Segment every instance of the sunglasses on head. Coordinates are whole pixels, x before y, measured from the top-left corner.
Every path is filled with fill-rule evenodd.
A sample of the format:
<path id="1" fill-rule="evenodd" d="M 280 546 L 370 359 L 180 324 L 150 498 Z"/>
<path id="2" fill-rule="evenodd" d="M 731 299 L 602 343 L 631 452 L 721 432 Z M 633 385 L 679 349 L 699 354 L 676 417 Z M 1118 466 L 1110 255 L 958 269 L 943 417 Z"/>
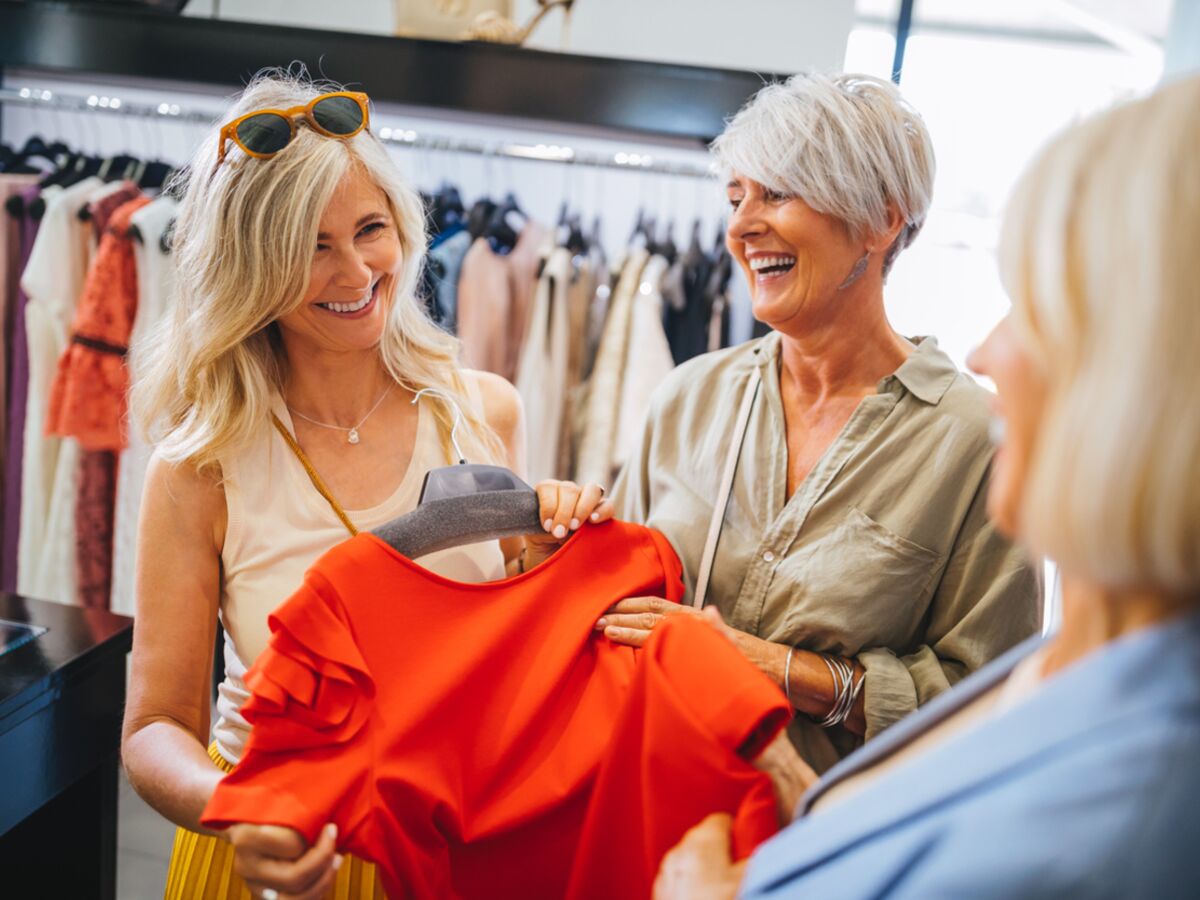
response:
<path id="1" fill-rule="evenodd" d="M 228 141 L 232 141 L 249 156 L 259 159 L 270 158 L 285 148 L 296 135 L 296 118 L 301 115 L 311 128 L 324 136 L 341 139 L 350 139 L 369 125 L 368 96 L 360 92 L 336 92 L 319 95 L 305 105 L 285 110 L 267 109 L 248 113 L 224 125 L 220 133 L 218 165 L 225 159 Z"/>

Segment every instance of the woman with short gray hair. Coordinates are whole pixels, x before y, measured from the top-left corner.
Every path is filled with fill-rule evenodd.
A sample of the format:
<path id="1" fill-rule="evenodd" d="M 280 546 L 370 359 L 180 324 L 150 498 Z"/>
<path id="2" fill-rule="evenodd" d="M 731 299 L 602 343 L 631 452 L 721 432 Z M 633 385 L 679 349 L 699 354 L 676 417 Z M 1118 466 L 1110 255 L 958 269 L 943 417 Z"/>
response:
<path id="1" fill-rule="evenodd" d="M 805 74 L 760 90 L 713 145 L 731 206 L 726 245 L 750 282 L 754 316 L 774 330 L 769 336 L 683 364 L 657 391 L 637 450 L 615 488 L 616 515 L 663 531 L 682 559 L 689 606 L 646 597 L 622 600 L 597 623 L 610 639 L 638 646 L 665 616 L 695 615 L 706 602 L 716 607 L 743 653 L 779 684 L 799 714 L 789 728 L 791 741 L 814 770 L 823 769 L 986 662 L 1037 631 L 1042 608 L 1039 569 L 994 528 L 984 509 L 993 451 L 988 435 L 989 395 L 955 367 L 931 337 L 908 339 L 896 333 L 885 317 L 884 278 L 898 254 L 917 236 L 930 205 L 935 160 L 925 124 L 891 83 L 866 76 Z"/>

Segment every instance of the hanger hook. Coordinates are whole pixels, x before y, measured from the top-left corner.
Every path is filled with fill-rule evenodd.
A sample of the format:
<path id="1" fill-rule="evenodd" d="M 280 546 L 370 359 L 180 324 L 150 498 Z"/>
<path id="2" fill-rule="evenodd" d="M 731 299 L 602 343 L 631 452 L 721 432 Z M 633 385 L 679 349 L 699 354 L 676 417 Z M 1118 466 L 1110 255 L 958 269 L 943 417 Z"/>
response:
<path id="1" fill-rule="evenodd" d="M 461 409 L 451 395 L 439 388 L 429 387 L 416 391 L 411 403 L 416 404 L 423 394 L 431 394 L 438 397 L 448 404 L 453 410 L 455 415 L 451 433 L 450 440 L 461 465 L 466 463 L 465 456 L 457 440 L 457 431 L 462 419 Z"/>

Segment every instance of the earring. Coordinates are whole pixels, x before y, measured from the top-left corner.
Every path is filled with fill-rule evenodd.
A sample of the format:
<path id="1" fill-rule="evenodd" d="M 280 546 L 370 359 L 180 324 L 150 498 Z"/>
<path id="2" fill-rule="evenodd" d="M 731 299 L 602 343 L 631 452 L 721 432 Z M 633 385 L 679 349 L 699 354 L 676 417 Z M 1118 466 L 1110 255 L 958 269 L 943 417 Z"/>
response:
<path id="1" fill-rule="evenodd" d="M 870 255 L 869 251 L 865 251 L 863 256 L 856 263 L 844 281 L 838 286 L 837 290 L 843 290 L 847 288 L 857 280 L 865 271 L 868 265 Z"/>

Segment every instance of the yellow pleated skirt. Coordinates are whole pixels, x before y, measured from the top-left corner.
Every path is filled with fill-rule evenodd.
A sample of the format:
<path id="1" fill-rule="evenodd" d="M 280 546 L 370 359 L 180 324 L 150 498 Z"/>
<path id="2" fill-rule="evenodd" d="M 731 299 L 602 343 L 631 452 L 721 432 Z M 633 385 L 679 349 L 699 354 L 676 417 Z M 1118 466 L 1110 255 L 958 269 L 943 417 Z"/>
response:
<path id="1" fill-rule="evenodd" d="M 163 900 L 254 900 L 246 884 L 234 871 L 234 852 L 231 844 L 219 838 L 178 827 L 175 837 Z M 335 885 L 326 895 L 326 900 L 386 900 L 375 866 L 352 856 L 346 856 L 336 875 Z M 218 753 L 214 745 L 209 747 L 209 756 L 220 769 L 227 772 L 233 768 Z"/>

